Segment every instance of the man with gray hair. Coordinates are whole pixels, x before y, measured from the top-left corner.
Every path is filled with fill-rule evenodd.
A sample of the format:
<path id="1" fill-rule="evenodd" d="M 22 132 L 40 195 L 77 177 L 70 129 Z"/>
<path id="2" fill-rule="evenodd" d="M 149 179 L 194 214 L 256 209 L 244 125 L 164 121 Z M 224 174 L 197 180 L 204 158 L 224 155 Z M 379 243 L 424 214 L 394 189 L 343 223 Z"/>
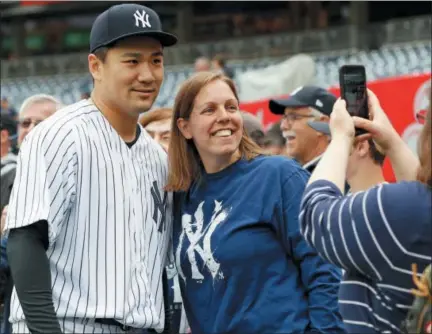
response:
<path id="1" fill-rule="evenodd" d="M 45 94 L 36 94 L 26 99 L 22 104 L 18 114 L 18 146 L 20 146 L 25 138 L 35 126 L 49 117 L 56 111 L 62 108 L 63 104 L 53 96 Z M 7 238 L 3 235 L 3 228 L 7 213 L 7 205 L 1 205 L 1 218 L 0 231 L 1 241 L 0 245 L 1 253 L 1 258 L 0 268 L 2 277 L 3 287 L 4 314 L 3 319 L 0 316 L 0 323 L 1 333 L 9 334 L 11 331 L 10 324 L 8 320 L 10 308 L 10 299 L 13 285 L 6 256 Z M 9 193 L 2 193 L 1 203 L 8 204 L 16 171 L 16 163 L 10 166 L 14 168 L 8 172 L 8 182 L 2 179 L 1 187 L 8 185 Z"/>
<path id="2" fill-rule="evenodd" d="M 62 108 L 63 104 L 57 99 L 53 96 L 45 94 L 37 94 L 27 98 L 22 104 L 18 116 L 18 144 L 20 146 L 24 139 L 31 130 L 38 124 L 44 120 L 49 117 L 56 111 Z"/>
<path id="3" fill-rule="evenodd" d="M 325 134 L 315 130 L 307 124 L 311 121 L 315 121 L 328 122 L 333 106 L 337 99 L 335 95 L 322 88 L 314 86 L 302 86 L 293 91 L 287 99 L 277 100 L 270 100 L 269 104 L 269 108 L 271 112 L 278 115 L 282 115 L 281 127 L 282 133 L 286 141 L 286 151 L 289 156 L 295 159 L 306 169 L 311 173 L 317 164 L 321 156 L 327 148 L 330 138 Z"/>

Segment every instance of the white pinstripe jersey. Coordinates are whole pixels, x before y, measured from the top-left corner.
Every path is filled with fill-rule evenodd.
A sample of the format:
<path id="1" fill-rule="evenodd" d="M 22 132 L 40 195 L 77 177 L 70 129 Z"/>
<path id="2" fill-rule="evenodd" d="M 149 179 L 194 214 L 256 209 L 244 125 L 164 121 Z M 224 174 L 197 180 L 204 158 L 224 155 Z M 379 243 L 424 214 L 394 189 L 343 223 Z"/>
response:
<path id="1" fill-rule="evenodd" d="M 41 220 L 48 220 L 50 245 L 47 252 L 51 269 L 54 306 L 62 326 L 62 318 L 112 318 L 132 327 L 162 329 L 164 322 L 162 272 L 166 262 L 167 250 L 172 228 L 172 195 L 164 192 L 167 176 L 167 156 L 161 147 L 141 128 L 141 134 L 133 147 L 128 147 L 102 114 L 90 101 L 83 100 L 59 111 L 36 127 L 27 137 L 19 154 L 16 180 L 11 197 L 6 225 L 8 229 L 25 226 Z M 23 321 L 24 316 L 14 289 L 11 305 L 11 323 Z"/>

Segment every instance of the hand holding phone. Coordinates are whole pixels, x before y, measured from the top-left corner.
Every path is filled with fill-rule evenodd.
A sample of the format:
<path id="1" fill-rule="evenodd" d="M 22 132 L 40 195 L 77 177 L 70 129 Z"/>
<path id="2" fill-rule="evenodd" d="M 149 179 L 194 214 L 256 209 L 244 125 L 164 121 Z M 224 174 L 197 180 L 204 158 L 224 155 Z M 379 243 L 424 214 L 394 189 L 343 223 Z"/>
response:
<path id="1" fill-rule="evenodd" d="M 348 111 L 350 115 L 369 119 L 368 101 L 367 97 L 366 72 L 364 66 L 360 65 L 344 65 L 339 70 L 339 79 L 341 94 L 341 98 L 345 100 Z M 365 134 L 365 130 L 356 128 L 356 135 Z"/>

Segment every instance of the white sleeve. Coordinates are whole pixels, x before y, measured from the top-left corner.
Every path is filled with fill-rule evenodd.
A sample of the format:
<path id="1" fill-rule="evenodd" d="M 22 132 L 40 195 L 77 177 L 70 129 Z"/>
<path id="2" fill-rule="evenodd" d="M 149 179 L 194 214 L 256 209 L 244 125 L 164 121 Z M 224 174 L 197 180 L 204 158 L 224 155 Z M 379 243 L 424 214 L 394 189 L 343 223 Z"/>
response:
<path id="1" fill-rule="evenodd" d="M 50 246 L 54 243 L 61 230 L 76 193 L 76 179 L 77 161 L 75 145 L 72 130 L 61 128 L 49 128 L 41 124 L 41 128 L 36 128 L 27 136 L 20 149 L 18 159 L 16 176 L 10 199 L 6 223 L 6 230 L 27 226 L 42 220 L 47 220 L 49 228 L 49 238 Z"/>

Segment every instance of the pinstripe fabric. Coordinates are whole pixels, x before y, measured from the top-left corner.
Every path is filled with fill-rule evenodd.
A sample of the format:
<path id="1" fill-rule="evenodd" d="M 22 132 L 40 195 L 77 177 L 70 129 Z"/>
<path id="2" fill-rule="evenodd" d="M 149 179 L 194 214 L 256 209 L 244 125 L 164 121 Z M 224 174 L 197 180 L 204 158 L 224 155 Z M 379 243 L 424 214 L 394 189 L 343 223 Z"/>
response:
<path id="1" fill-rule="evenodd" d="M 113 334 L 126 333 L 116 326 L 103 325 L 98 323 L 94 323 L 91 319 L 82 320 L 80 319 L 75 321 L 69 320 L 63 321 L 63 327 L 64 333 L 82 333 L 105 334 Z M 31 334 L 24 322 L 20 322 L 13 325 L 12 333 L 23 334 Z M 141 334 L 145 334 L 145 330 L 141 329 L 132 329 L 127 332 L 128 334 L 137 333 Z"/>
<path id="2" fill-rule="evenodd" d="M 163 300 L 161 279 L 166 257 L 172 221 L 172 196 L 162 191 L 167 178 L 167 156 L 161 147 L 141 128 L 141 134 L 132 148 L 127 145 L 93 104 L 87 101 L 82 101 L 61 110 L 35 128 L 27 137 L 20 151 L 18 162 L 16 183 L 13 188 L 6 227 L 10 229 L 28 225 L 39 220 L 48 220 L 50 246 L 47 253 L 50 261 L 54 304 L 61 326 L 71 332 L 84 332 L 95 329 L 77 324 L 80 328 L 65 328 L 70 318 L 112 318 L 132 327 L 162 329 L 164 322 Z M 17 323 L 25 319 L 14 290 L 11 306 L 11 323 Z"/>

